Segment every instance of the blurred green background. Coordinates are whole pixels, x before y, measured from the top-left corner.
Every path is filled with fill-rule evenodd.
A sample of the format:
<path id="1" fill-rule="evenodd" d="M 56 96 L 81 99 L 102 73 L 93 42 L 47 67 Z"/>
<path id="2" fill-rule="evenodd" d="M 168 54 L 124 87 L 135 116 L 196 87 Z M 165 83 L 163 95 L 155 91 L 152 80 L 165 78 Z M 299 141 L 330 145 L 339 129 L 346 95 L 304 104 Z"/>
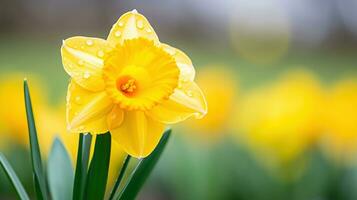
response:
<path id="1" fill-rule="evenodd" d="M 248 200 L 285 199 L 323 200 L 332 199 L 357 199 L 357 24 L 357 1 L 323 0 L 268 0 L 264 1 L 252 0 L 193 0 L 151 1 L 129 0 L 118 1 L 76 0 L 49 1 L 39 0 L 0 1 L 0 148 L 7 156 L 29 191 L 33 193 L 32 179 L 28 149 L 27 133 L 22 92 L 22 78 L 27 77 L 30 83 L 43 155 L 47 155 L 54 137 L 61 137 L 71 154 L 75 154 L 77 136 L 67 136 L 65 128 L 65 97 L 69 78 L 62 67 L 60 49 L 63 39 L 77 35 L 105 38 L 111 27 L 120 15 L 135 8 L 146 16 L 162 41 L 182 50 L 192 59 L 197 71 L 197 81 L 207 96 L 209 113 L 204 120 L 190 120 L 174 127 L 174 134 L 161 160 L 138 199 L 244 199 Z M 15 193 L 1 170 L 0 175 L 0 199 L 15 199 Z"/>

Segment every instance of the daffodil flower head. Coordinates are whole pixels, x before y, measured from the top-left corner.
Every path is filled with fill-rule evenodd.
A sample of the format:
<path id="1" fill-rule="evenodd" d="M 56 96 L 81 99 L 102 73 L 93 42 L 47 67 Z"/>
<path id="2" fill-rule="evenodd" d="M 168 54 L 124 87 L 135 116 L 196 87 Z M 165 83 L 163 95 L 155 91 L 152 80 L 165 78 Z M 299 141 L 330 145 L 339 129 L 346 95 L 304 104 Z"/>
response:
<path id="1" fill-rule="evenodd" d="M 66 71 L 72 78 L 68 88 L 67 99 L 67 124 L 70 132 L 89 132 L 95 134 L 99 134 L 110 131 L 114 140 L 130 155 L 136 157 L 145 157 L 151 153 L 156 146 L 164 130 L 165 124 L 173 124 L 184 120 L 192 116 L 199 118 L 203 117 L 207 112 L 207 106 L 203 93 L 194 81 L 195 71 L 191 61 L 188 56 L 179 50 L 160 42 L 152 27 L 144 16 L 134 10 L 123 15 L 113 26 L 107 39 L 92 38 L 79 36 L 70 38 L 64 41 L 61 49 L 63 66 Z"/>

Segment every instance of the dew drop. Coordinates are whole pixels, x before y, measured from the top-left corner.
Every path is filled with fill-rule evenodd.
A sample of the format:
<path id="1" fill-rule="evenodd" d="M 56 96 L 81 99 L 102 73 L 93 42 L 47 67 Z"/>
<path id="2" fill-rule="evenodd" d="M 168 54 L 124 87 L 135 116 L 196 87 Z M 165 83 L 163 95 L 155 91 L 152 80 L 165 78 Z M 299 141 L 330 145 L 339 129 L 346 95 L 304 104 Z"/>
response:
<path id="1" fill-rule="evenodd" d="M 75 96 L 75 101 L 77 104 L 81 104 L 81 98 L 82 97 L 78 96 L 76 98 Z"/>
<path id="2" fill-rule="evenodd" d="M 168 53 L 173 56 L 174 55 L 176 54 L 176 50 L 172 48 L 166 47 L 165 49 L 167 53 Z"/>
<path id="3" fill-rule="evenodd" d="M 79 60 L 78 63 L 80 65 L 84 65 L 84 61 L 83 60 Z"/>
<path id="4" fill-rule="evenodd" d="M 118 25 L 119 27 L 123 27 L 124 23 L 123 22 L 119 22 Z"/>
<path id="5" fill-rule="evenodd" d="M 87 40 L 86 43 L 88 46 L 92 46 L 93 44 L 93 40 Z"/>
<path id="6" fill-rule="evenodd" d="M 120 31 L 116 31 L 115 34 L 116 37 L 120 37 L 121 33 Z"/>
<path id="7" fill-rule="evenodd" d="M 189 97 L 192 97 L 193 96 L 193 92 L 189 90 L 187 91 L 186 92 Z"/>
<path id="8" fill-rule="evenodd" d="M 137 14 L 139 12 L 135 9 L 133 9 L 132 12 L 133 14 Z"/>
<path id="9" fill-rule="evenodd" d="M 84 72 L 83 77 L 83 78 L 87 79 L 90 78 L 90 74 L 88 71 Z"/>
<path id="10" fill-rule="evenodd" d="M 97 56 L 101 58 L 104 56 L 104 52 L 101 50 L 100 49 L 97 53 Z"/>
<path id="11" fill-rule="evenodd" d="M 144 25 L 142 20 L 138 20 L 136 26 L 137 24 L 137 28 L 141 29 L 145 26 Z"/>

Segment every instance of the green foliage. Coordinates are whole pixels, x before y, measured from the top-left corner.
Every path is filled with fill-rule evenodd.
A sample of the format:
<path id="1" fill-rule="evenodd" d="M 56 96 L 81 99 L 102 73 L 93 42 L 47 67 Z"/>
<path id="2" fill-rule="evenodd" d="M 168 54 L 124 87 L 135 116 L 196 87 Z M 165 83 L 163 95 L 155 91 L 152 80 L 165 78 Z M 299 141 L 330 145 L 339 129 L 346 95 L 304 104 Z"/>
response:
<path id="1" fill-rule="evenodd" d="M 30 146 L 31 156 L 33 168 L 35 187 L 38 199 L 42 199 L 47 200 L 49 196 L 48 193 L 46 185 L 46 180 L 43 169 L 42 165 L 42 161 L 40 152 L 40 148 L 38 142 L 37 134 L 33 112 L 31 101 L 30 94 L 27 82 L 25 79 L 24 84 L 24 90 L 25 102 L 27 118 L 29 134 L 30 142 Z"/>
<path id="2" fill-rule="evenodd" d="M 81 133 L 80 136 L 77 154 L 77 160 L 75 176 L 74 182 L 73 193 L 73 200 L 79 200 L 83 199 L 84 196 L 86 179 L 90 153 L 91 142 L 92 136 L 89 134 L 85 134 Z"/>
<path id="3" fill-rule="evenodd" d="M 69 199 L 73 197 L 74 200 L 80 200 L 84 199 L 93 200 L 100 200 L 104 199 L 107 183 L 111 149 L 111 136 L 109 132 L 97 136 L 95 146 L 93 157 L 88 171 L 88 166 L 90 154 L 91 140 L 92 136 L 89 134 L 80 134 L 78 149 L 76 171 L 74 175 L 70 158 L 62 142 L 57 138 L 54 140 L 47 164 L 48 170 L 48 185 L 44 174 L 33 113 L 28 85 L 25 79 L 24 84 L 25 101 L 29 133 L 31 157 L 33 166 L 34 182 L 37 198 L 46 200 L 50 198 L 54 200 Z M 155 166 L 163 151 L 171 134 L 171 130 L 167 130 L 164 134 L 154 152 L 146 158 L 142 159 L 131 174 L 124 186 L 122 191 L 118 191 L 131 157 L 128 155 L 125 160 L 116 182 L 110 195 L 109 200 L 116 199 L 126 200 L 135 198 L 141 188 Z M 0 164 L 3 169 L 10 180 L 18 195 L 23 200 L 28 200 L 29 198 L 19 179 L 5 157 L 0 152 Z M 118 192 L 120 197 L 115 197 Z"/>
<path id="4" fill-rule="evenodd" d="M 15 172 L 8 161 L 7 160 L 3 155 L 4 154 L 0 153 L 0 164 L 7 176 L 10 180 L 14 188 L 15 188 L 19 198 L 22 200 L 29 200 L 28 194 L 26 192 L 23 186 L 20 181 Z"/>
<path id="5" fill-rule="evenodd" d="M 111 147 L 111 136 L 109 132 L 108 133 L 97 135 L 93 157 L 90 164 L 89 170 L 87 176 L 86 187 L 84 197 L 88 200 L 99 200 L 103 199 L 105 194 L 108 175 Z"/>
<path id="6" fill-rule="evenodd" d="M 72 197 L 73 182 L 74 176 L 73 169 L 70 158 L 65 148 L 60 139 L 56 138 L 53 143 L 51 151 L 49 155 L 47 169 L 48 175 L 48 179 L 49 187 L 52 199 L 55 200 L 71 199 Z"/>
<path id="7" fill-rule="evenodd" d="M 141 160 L 134 170 L 130 176 L 128 181 L 121 192 L 118 199 L 123 200 L 130 200 L 135 199 L 141 188 L 157 163 L 167 143 L 171 133 L 171 130 L 167 130 L 164 134 L 155 150 L 147 157 Z"/>
<path id="8" fill-rule="evenodd" d="M 115 199 L 115 196 L 118 191 L 120 184 L 124 176 L 126 170 L 130 161 L 131 157 L 132 156 L 128 155 L 125 160 L 122 167 L 118 177 L 112 190 L 110 195 L 109 200 L 111 200 Z"/>

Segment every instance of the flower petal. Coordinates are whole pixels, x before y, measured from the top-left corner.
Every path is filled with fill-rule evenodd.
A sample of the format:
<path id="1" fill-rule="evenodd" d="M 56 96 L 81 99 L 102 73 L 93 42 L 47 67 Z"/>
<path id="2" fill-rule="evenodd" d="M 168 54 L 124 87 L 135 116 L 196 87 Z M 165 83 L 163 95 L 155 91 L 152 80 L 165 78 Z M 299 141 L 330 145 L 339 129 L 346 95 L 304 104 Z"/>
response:
<path id="1" fill-rule="evenodd" d="M 93 91 L 101 91 L 104 87 L 104 82 L 102 79 L 102 70 L 104 62 L 103 61 L 104 54 L 111 50 L 109 43 L 105 40 L 101 39 L 77 36 L 78 37 L 72 37 L 63 41 L 63 44 L 61 50 L 63 66 L 66 71 L 76 82 L 78 84 L 84 88 Z"/>
<path id="2" fill-rule="evenodd" d="M 185 81 L 194 81 L 195 75 L 195 70 L 192 63 L 191 59 L 183 52 L 180 50 L 170 46 L 171 45 L 164 44 L 162 43 L 161 45 L 164 50 L 172 56 L 173 56 L 180 70 L 180 80 Z"/>
<path id="3" fill-rule="evenodd" d="M 90 132 L 94 134 L 100 133 L 104 133 L 108 131 L 107 124 L 107 115 L 111 110 L 113 106 L 112 102 L 107 95 L 105 91 L 95 93 L 84 89 L 72 80 L 68 87 L 67 100 L 67 120 L 68 130 L 71 132 L 80 132 L 84 133 L 86 132 Z"/>
<path id="4" fill-rule="evenodd" d="M 144 16 L 140 14 L 135 10 L 133 10 L 133 11 L 125 13 L 125 14 L 121 16 L 119 20 L 114 24 L 108 36 L 107 41 L 108 41 L 112 44 L 116 45 L 118 44 L 122 44 L 124 40 L 136 38 L 141 37 L 151 40 L 153 40 L 155 44 L 159 44 L 159 40 L 157 35 L 156 34 L 148 21 Z"/>
<path id="5" fill-rule="evenodd" d="M 126 111 L 124 114 L 124 120 L 118 128 L 112 129 L 110 131 L 114 140 L 130 155 L 137 158 L 141 158 L 147 156 L 154 150 L 160 139 L 164 130 L 164 125 L 146 116 L 144 112 L 140 111 Z"/>
<path id="6" fill-rule="evenodd" d="M 109 129 L 113 129 L 119 127 L 123 121 L 124 117 L 124 112 L 117 104 L 108 115 L 107 117 L 107 121 L 108 127 Z"/>
<path id="7" fill-rule="evenodd" d="M 191 116 L 195 116 L 198 118 L 202 118 L 207 112 L 207 106 L 205 98 L 201 90 L 196 83 L 192 82 L 182 83 L 181 89 L 175 89 L 175 91 L 170 97 L 170 99 L 165 102 L 154 107 L 154 108 L 147 112 L 148 116 L 152 117 L 154 119 L 166 124 L 171 124 L 179 122 L 185 120 Z"/>

